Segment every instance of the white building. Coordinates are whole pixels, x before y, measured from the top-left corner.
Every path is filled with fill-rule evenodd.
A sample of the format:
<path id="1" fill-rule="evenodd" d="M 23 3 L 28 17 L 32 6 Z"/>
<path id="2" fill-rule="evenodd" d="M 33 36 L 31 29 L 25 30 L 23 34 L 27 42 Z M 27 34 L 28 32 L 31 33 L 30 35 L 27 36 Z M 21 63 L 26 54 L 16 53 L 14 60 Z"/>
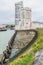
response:
<path id="1" fill-rule="evenodd" d="M 20 27 L 18 28 L 23 29 L 30 29 L 31 25 L 31 9 L 30 9 L 26 7 L 27 8 L 22 8 L 20 12 L 21 12 L 20 15 L 21 13 L 21 18 Z"/>
<path id="2" fill-rule="evenodd" d="M 32 21 L 32 25 L 31 28 L 34 29 L 39 28 L 43 28 L 43 23 L 41 22 L 34 21 L 33 23 Z"/>
<path id="3" fill-rule="evenodd" d="M 23 8 L 23 2 L 22 1 L 15 4 L 15 28 L 18 28 L 20 20 L 21 20 L 20 15 L 20 9 Z"/>
<path id="4" fill-rule="evenodd" d="M 26 29 L 30 29 L 31 25 L 31 9 L 27 7 L 25 9 L 23 6 L 23 2 L 22 1 L 16 4 L 15 5 L 15 29 L 20 30 L 21 30 L 24 29 L 22 30 Z"/>
<path id="5" fill-rule="evenodd" d="M 22 1 L 15 4 L 15 29 L 18 30 L 23 30 L 27 29 L 25 30 L 30 29 L 43 28 L 43 23 L 34 21 L 35 22 L 31 22 L 31 9 L 27 7 L 23 7 L 23 2 Z"/>

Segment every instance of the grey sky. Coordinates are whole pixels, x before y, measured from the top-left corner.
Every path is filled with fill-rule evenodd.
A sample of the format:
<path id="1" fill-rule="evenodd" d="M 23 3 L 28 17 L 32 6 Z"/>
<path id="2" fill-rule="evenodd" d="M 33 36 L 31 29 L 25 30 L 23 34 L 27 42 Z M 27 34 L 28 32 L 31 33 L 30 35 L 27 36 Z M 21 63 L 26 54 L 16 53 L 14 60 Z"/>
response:
<path id="1" fill-rule="evenodd" d="M 42 23 L 43 19 L 43 0 L 0 0 L 0 23 L 14 23 L 15 18 L 14 20 L 15 16 L 15 3 L 21 1 L 23 1 L 24 5 L 24 7 L 30 7 L 32 10 L 32 20 L 41 21 Z"/>

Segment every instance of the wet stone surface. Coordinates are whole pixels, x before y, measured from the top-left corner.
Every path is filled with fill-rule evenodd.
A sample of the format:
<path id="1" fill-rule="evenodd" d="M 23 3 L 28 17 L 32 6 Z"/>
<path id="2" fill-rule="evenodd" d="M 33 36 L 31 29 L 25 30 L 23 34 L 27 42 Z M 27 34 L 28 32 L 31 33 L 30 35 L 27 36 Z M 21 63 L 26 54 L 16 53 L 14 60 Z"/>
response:
<path id="1" fill-rule="evenodd" d="M 39 51 L 35 54 L 35 58 L 36 57 L 32 65 L 43 65 L 43 49 Z"/>

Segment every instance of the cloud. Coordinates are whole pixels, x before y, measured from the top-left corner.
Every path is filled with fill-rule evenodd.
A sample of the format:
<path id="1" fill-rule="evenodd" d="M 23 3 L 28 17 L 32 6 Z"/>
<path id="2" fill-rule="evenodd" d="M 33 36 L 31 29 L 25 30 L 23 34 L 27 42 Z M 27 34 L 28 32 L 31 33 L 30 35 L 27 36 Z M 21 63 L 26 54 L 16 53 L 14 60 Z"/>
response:
<path id="1" fill-rule="evenodd" d="M 8 23 L 14 22 L 14 17 L 15 15 L 13 10 L 13 12 L 11 11 L 0 11 L 0 23 L 6 23 L 10 22 Z"/>
<path id="2" fill-rule="evenodd" d="M 10 22 L 14 22 L 15 14 L 15 3 L 21 1 L 21 0 L 4 0 L 0 0 L 0 23 L 4 23 L 7 22 L 5 23 L 9 22 L 10 24 Z M 36 20 L 43 21 L 43 0 L 22 0 L 23 2 L 24 3 L 24 7 L 30 7 L 32 11 L 32 20 Z"/>
<path id="3" fill-rule="evenodd" d="M 26 6 L 32 8 L 33 11 L 38 11 L 43 10 L 42 8 L 43 4 L 43 2 L 42 4 L 43 0 L 39 1 L 41 0 L 27 0 L 27 3 L 26 0 L 24 0 L 25 3 L 24 4 L 25 8 Z"/>
<path id="4" fill-rule="evenodd" d="M 27 0 L 27 3 L 26 0 L 24 0 L 24 7 L 30 7 L 32 10 L 32 20 L 36 20 L 41 21 L 43 22 L 43 0 Z"/>

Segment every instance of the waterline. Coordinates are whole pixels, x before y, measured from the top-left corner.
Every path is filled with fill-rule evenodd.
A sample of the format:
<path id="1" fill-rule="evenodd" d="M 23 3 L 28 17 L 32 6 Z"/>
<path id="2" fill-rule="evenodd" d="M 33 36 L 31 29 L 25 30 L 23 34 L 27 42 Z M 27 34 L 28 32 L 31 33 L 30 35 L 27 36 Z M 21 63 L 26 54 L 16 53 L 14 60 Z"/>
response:
<path id="1" fill-rule="evenodd" d="M 5 31 L 1 31 L 0 34 L 0 53 L 1 55 L 6 48 L 7 45 L 8 47 L 8 41 L 11 39 L 12 35 L 16 32 L 13 30 L 9 30 Z"/>

